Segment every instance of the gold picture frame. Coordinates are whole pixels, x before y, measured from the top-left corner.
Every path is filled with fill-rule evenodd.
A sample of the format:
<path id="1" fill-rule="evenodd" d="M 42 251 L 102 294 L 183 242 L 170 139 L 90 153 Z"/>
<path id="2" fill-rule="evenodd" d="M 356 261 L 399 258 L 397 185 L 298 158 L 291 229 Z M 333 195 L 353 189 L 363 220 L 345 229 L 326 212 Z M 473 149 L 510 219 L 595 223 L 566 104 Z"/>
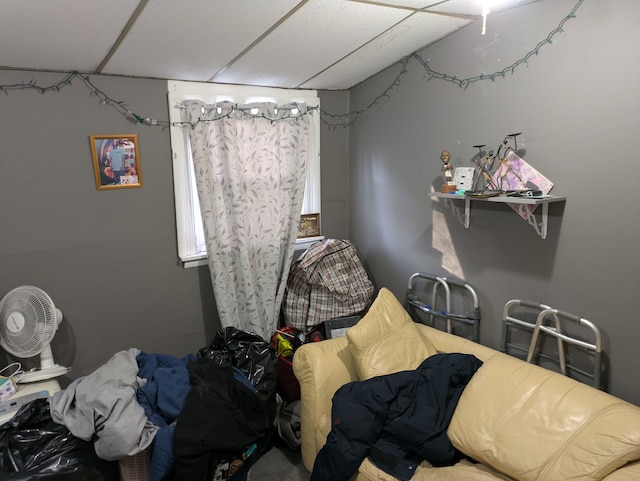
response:
<path id="1" fill-rule="evenodd" d="M 90 140 L 95 180 L 97 190 L 105 190 L 142 187 L 142 179 L 140 167 L 140 158 L 138 144 L 138 136 L 134 134 L 126 134 L 124 135 L 91 135 Z M 117 166 L 117 171 L 113 168 Z"/>
<path id="2" fill-rule="evenodd" d="M 305 214 L 301 215 L 300 223 L 298 233 L 298 238 L 313 237 L 321 235 L 320 224 L 320 213 L 315 213 L 313 214 Z"/>

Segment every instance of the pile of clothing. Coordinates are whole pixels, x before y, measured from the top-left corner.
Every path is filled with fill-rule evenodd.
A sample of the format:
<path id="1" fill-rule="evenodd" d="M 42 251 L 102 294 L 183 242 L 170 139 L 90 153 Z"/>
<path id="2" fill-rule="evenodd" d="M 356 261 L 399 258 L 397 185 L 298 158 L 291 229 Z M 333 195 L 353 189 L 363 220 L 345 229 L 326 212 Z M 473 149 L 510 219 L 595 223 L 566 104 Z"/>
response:
<path id="1" fill-rule="evenodd" d="M 232 328 L 218 332 L 212 342 L 197 353 L 178 358 L 167 354 L 149 354 L 134 348 L 118 352 L 91 374 L 75 380 L 65 389 L 54 394 L 49 403 L 51 419 L 64 427 L 76 438 L 92 443 L 99 460 L 114 461 L 151 449 L 150 481 L 166 481 L 172 479 L 242 481 L 255 460 L 270 448 L 270 430 L 275 417 L 276 357 L 272 348 L 258 336 Z"/>

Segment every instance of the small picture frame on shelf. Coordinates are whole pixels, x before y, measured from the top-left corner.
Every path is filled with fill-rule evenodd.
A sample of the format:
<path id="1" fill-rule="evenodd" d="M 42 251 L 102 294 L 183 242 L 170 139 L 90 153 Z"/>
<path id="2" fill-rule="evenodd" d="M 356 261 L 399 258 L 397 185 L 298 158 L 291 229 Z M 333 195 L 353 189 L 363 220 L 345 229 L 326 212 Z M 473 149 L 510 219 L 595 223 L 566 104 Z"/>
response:
<path id="1" fill-rule="evenodd" d="M 298 238 L 315 237 L 321 235 L 320 224 L 320 213 L 314 213 L 312 214 L 302 214 L 298 231 Z"/>
<path id="2" fill-rule="evenodd" d="M 135 133 L 125 135 L 90 135 L 90 142 L 96 186 L 97 190 L 106 190 L 126 188 L 142 187 L 142 180 L 140 168 L 140 158 L 138 146 L 138 137 Z"/>
<path id="3" fill-rule="evenodd" d="M 475 167 L 457 167 L 454 172 L 453 182 L 456 186 L 458 190 L 472 190 L 473 186 L 474 177 L 475 171 Z"/>

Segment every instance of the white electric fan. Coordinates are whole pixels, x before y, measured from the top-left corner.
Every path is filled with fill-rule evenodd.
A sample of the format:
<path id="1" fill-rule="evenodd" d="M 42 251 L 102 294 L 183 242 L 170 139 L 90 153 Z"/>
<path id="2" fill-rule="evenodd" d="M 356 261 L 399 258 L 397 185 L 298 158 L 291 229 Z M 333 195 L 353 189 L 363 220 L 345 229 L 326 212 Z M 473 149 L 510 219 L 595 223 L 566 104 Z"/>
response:
<path id="1" fill-rule="evenodd" d="M 70 368 L 57 365 L 54 361 L 50 344 L 63 317 L 61 311 L 56 308 L 52 300 L 46 292 L 34 286 L 21 286 L 13 289 L 0 300 L 0 345 L 8 352 L 20 358 L 29 358 L 40 354 L 40 367 L 16 376 L 16 380 L 20 383 L 25 383 L 41 381 L 63 375 L 69 372 Z"/>

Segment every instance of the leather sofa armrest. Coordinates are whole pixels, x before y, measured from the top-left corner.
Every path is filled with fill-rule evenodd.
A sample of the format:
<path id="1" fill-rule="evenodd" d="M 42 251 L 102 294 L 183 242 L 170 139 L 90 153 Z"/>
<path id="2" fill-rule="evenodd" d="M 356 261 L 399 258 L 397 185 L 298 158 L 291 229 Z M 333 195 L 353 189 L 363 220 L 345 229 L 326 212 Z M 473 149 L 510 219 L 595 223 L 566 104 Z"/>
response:
<path id="1" fill-rule="evenodd" d="M 293 371 L 300 385 L 301 399 L 301 447 L 302 457 L 305 467 L 311 472 L 317 454 L 326 440 L 316 441 L 316 432 L 323 414 L 331 412 L 333 395 L 340 387 L 349 382 L 358 380 L 357 370 L 349 351 L 347 337 L 338 338 L 305 344 L 296 350 L 293 360 Z"/>

